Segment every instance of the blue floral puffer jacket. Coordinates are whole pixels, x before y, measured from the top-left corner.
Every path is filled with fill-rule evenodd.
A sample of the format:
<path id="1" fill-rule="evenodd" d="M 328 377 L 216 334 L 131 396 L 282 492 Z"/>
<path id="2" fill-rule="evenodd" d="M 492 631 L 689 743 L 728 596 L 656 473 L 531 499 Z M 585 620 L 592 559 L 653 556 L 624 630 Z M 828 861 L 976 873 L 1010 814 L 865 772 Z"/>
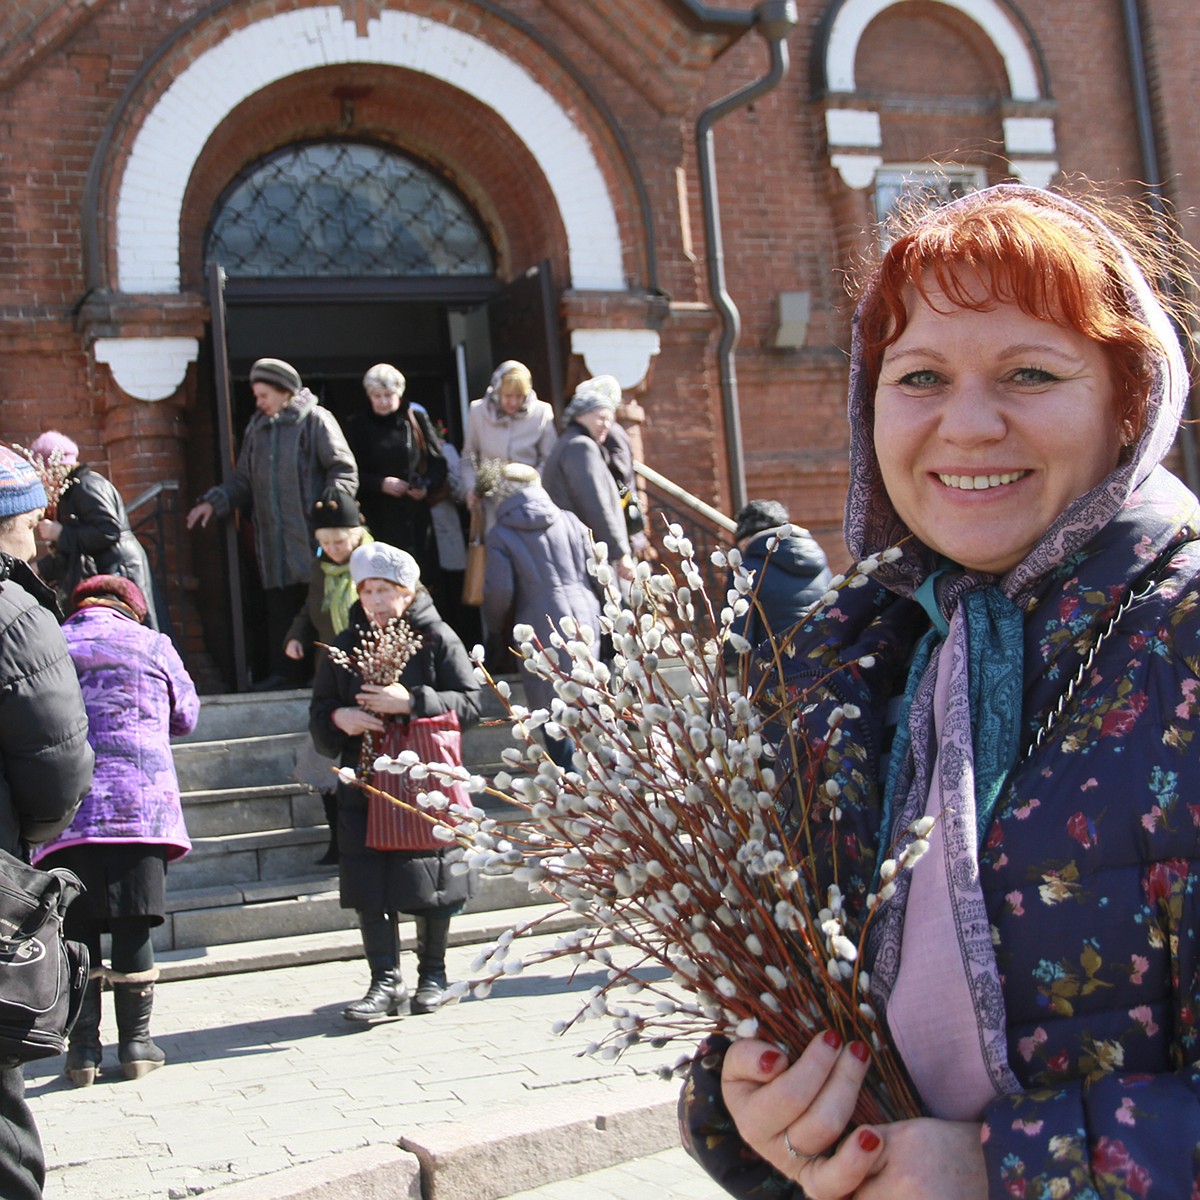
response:
<path id="1" fill-rule="evenodd" d="M 1200 529 L 1194 503 L 1182 488 L 1153 485 L 1053 576 L 1026 620 L 1024 717 L 1028 745 L 1087 658 L 1097 635 L 1132 589 L 1137 594 L 1042 741 L 1013 769 L 978 857 L 1006 1006 L 1009 1061 L 1024 1090 L 990 1103 L 981 1130 L 991 1198 L 1181 1200 L 1200 1197 L 1200 924 L 1195 866 L 1200 854 Z M 861 904 L 872 880 L 880 816 L 879 755 L 887 701 L 903 687 L 911 649 L 928 624 L 918 605 L 874 586 L 842 592 L 836 605 L 808 623 L 780 698 L 795 702 L 819 680 L 810 728 L 824 729 L 829 706 L 851 700 L 863 710 L 836 753 L 821 764 L 841 785 L 838 843 L 819 827 L 825 853 L 838 856 L 850 902 Z M 684 1141 L 691 1154 L 736 1197 L 796 1199 L 804 1193 L 741 1143 L 719 1095 L 723 1040 L 714 1037 L 697 1053 L 679 1104 Z M 865 655 L 874 656 L 869 670 L 850 664 Z"/>

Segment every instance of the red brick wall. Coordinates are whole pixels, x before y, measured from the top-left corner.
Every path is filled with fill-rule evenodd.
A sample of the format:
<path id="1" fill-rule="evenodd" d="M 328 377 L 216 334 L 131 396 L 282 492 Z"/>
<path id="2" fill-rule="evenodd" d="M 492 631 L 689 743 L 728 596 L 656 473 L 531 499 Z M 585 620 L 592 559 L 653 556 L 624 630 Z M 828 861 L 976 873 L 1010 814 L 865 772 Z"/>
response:
<path id="1" fill-rule="evenodd" d="M 44 6 L 47 21 L 0 52 L 0 438 L 25 441 L 50 424 L 66 428 L 129 497 L 155 479 L 179 477 L 190 500 L 182 445 L 195 421 L 196 368 L 177 398 L 157 405 L 128 399 L 87 353 L 90 335 L 141 330 L 204 332 L 201 239 L 216 199 L 238 170 L 274 147 L 338 130 L 344 114 L 337 89 L 367 89 L 355 102 L 353 129 L 427 158 L 460 186 L 494 234 L 504 271 L 516 272 L 548 255 L 561 278 L 567 257 L 565 234 L 538 164 L 485 107 L 428 78 L 384 66 L 332 67 L 282 81 L 249 99 L 220 127 L 192 173 L 180 233 L 186 312 L 159 304 L 97 320 L 84 266 L 84 183 L 107 122 L 116 119 L 112 151 L 100 187 L 102 290 L 113 281 L 112 221 L 119 167 L 146 112 L 182 67 L 230 31 L 303 0 L 247 0 L 227 5 L 164 56 L 142 83 L 134 102 L 119 111 L 125 89 L 168 34 L 209 7 L 200 0 L 127 0 L 64 24 L 56 6 Z M 511 24 L 467 0 L 404 0 L 403 6 L 472 32 L 519 59 L 587 132 L 615 204 L 629 286 L 637 292 L 654 284 L 665 294 L 661 352 L 640 395 L 648 417 L 642 432 L 648 462 L 720 507 L 730 506 L 715 352 L 718 328 L 709 305 L 694 134 L 695 119 L 707 104 L 762 76 L 768 64 L 763 41 L 753 32 L 727 50 L 722 37 L 692 31 L 673 6 L 653 0 L 513 0 Z M 822 105 L 809 64 L 825 0 L 799 0 L 800 23 L 790 39 L 792 70 L 780 88 L 718 123 L 715 138 L 727 282 L 742 319 L 737 368 L 749 494 L 778 497 L 840 558 L 840 518 L 845 486 L 845 366 L 850 310 L 845 278 L 871 244 L 869 196 L 849 189 L 829 166 Z M 933 1 L 896 6 L 866 31 L 857 64 L 859 95 L 883 99 L 883 156 L 893 161 L 974 157 L 1001 178 L 1005 72 L 995 49 L 965 16 Z M 1061 168 L 1135 191 L 1142 173 L 1119 5 L 1060 0 L 1055 5 L 1019 5 L 1045 73 Z M 1167 192 L 1188 234 L 1200 234 L 1195 208 L 1200 152 L 1191 127 L 1200 44 L 1191 4 L 1158 0 L 1144 14 Z M 808 343 L 799 351 L 772 348 L 776 298 L 784 290 L 812 293 Z M 636 187 L 639 176 L 648 200 L 657 256 L 651 261 Z M 380 0 L 346 0 L 343 11 L 362 24 L 381 6 Z M 682 169 L 691 242 L 682 229 L 677 172 Z M 557 46 L 582 82 L 537 39 Z"/>

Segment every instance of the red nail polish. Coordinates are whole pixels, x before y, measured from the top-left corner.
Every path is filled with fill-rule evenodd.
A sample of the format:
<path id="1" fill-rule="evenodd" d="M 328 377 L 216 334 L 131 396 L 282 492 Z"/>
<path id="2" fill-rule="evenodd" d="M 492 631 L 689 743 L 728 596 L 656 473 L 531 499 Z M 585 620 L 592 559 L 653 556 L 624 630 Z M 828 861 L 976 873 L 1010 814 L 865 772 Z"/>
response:
<path id="1" fill-rule="evenodd" d="M 861 1149 L 865 1152 L 871 1153 L 877 1149 L 881 1143 L 881 1139 L 874 1131 L 867 1129 L 862 1129 L 858 1135 L 858 1141 Z"/>
<path id="2" fill-rule="evenodd" d="M 842 1042 L 841 1036 L 835 1031 L 829 1030 L 823 1036 L 823 1040 L 831 1049 L 836 1050 L 840 1049 Z"/>
<path id="3" fill-rule="evenodd" d="M 764 1051 L 760 1057 L 758 1065 L 761 1074 L 772 1074 L 784 1056 L 779 1051 L 773 1050 Z"/>
<path id="4" fill-rule="evenodd" d="M 859 1061 L 864 1063 L 868 1061 L 870 1054 L 869 1048 L 865 1042 L 861 1041 L 853 1041 L 849 1047 L 850 1051 Z"/>

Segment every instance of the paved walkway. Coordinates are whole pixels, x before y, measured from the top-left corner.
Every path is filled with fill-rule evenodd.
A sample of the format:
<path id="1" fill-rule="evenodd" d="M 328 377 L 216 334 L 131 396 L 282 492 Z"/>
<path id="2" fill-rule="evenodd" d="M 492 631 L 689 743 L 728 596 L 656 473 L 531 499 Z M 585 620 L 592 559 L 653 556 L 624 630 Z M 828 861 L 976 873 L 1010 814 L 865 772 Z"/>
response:
<path id="1" fill-rule="evenodd" d="M 281 969 L 175 980 L 159 984 L 153 1031 L 170 1064 L 133 1083 L 116 1073 L 111 1009 L 105 1011 L 106 1062 L 115 1069 L 90 1089 L 72 1089 L 61 1076 L 61 1058 L 27 1066 L 27 1091 L 41 1127 L 49 1169 L 47 1200 L 174 1200 L 254 1179 L 268 1195 L 270 1174 L 366 1147 L 385 1147 L 453 1122 L 484 1144 L 502 1117 L 544 1112 L 553 1104 L 566 1121 L 613 1104 L 644 1102 L 664 1117 L 678 1088 L 654 1073 L 672 1052 L 638 1046 L 616 1065 L 579 1056 L 592 1025 L 554 1036 L 550 1024 L 575 1012 L 573 999 L 599 981 L 590 973 L 572 979 L 554 963 L 501 983 L 487 1000 L 469 1000 L 427 1016 L 385 1020 L 362 1028 L 343 1021 L 339 1009 L 366 989 L 365 965 L 360 960 L 315 962 Z M 556 1165 L 553 1133 L 538 1137 L 537 1164 L 504 1159 L 491 1194 L 550 1200 L 654 1195 L 662 1200 L 715 1200 L 723 1194 L 664 1136 L 638 1159 L 560 1184 L 548 1182 L 572 1171 Z M 465 977 L 476 948 L 464 945 L 449 952 L 451 977 Z"/>

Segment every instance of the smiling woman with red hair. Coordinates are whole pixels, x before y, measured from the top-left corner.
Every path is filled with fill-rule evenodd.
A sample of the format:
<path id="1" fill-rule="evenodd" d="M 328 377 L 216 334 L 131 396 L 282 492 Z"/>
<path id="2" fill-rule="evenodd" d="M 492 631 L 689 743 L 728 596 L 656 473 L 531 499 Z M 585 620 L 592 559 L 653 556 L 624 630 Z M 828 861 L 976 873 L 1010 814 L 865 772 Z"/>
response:
<path id="1" fill-rule="evenodd" d="M 872 573 L 799 626 L 778 684 L 768 675 L 766 708 L 795 719 L 797 763 L 784 745 L 780 767 L 812 787 L 812 814 L 801 831 L 824 877 L 839 884 L 849 921 L 873 910 L 864 956 L 872 1004 L 917 1090 L 924 1116 L 854 1129 L 852 1118 L 873 1051 L 822 1030 L 794 1061 L 763 1041 L 711 1039 L 694 1061 L 682 1101 L 688 1148 L 734 1196 L 782 1200 L 998 1200 L 1002 1197 L 1196 1196 L 1200 1179 L 1200 911 L 1194 881 L 1200 838 L 1190 802 L 1200 790 L 1200 503 L 1161 463 L 1177 433 L 1190 383 L 1166 301 L 1150 282 L 1164 276 L 1152 242 L 1104 212 L 1037 189 L 1002 185 L 925 214 L 890 247 L 860 301 L 852 345 L 847 546 Z M 928 850 L 911 869 L 891 874 L 918 827 L 929 825 Z M 844 751 L 805 758 L 805 746 L 824 746 L 835 712 Z"/>

